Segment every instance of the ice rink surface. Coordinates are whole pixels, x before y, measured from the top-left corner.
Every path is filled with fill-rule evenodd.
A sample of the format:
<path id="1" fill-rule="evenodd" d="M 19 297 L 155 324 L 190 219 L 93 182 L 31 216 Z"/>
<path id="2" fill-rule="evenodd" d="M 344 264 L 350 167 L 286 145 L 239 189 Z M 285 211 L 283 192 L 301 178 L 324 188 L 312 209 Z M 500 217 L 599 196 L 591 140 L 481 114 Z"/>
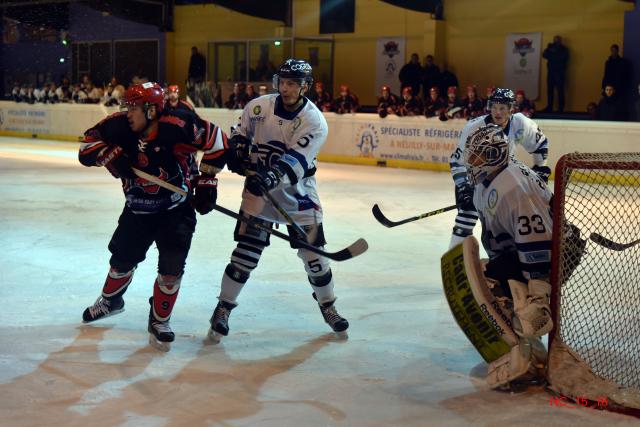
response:
<path id="1" fill-rule="evenodd" d="M 331 426 L 609 426 L 638 425 L 638 419 L 592 409 L 551 406 L 549 394 L 539 387 L 517 394 L 490 391 L 484 381 L 486 365 L 455 323 L 442 292 L 439 261 L 448 244 L 454 211 L 391 229 L 379 225 L 371 214 L 372 204 L 379 203 L 384 214 L 396 220 L 453 204 L 452 180 L 444 173 L 320 163 L 317 176 L 324 209 L 327 250 L 336 251 L 364 236 L 371 249 L 356 259 L 332 264 L 340 313 L 350 320 L 349 339 L 341 342 L 330 333 L 311 294 L 302 263 L 287 243 L 274 237 L 244 290 L 230 320 L 231 332 L 219 346 L 204 340 L 222 275 L 233 248 L 234 220 L 216 212 L 199 218 L 179 297 L 170 323 L 177 337 L 169 353 L 161 353 L 147 346 L 148 301 L 156 274 L 157 251 L 152 247 L 125 295 L 126 312 L 90 325 L 80 323 L 82 311 L 98 297 L 108 269 L 108 244 L 124 202 L 119 183 L 102 168 L 85 168 L 77 162 L 77 144 L 0 137 L 0 424 L 4 426 Z M 239 205 L 243 178 L 226 172 L 220 175 L 218 203 L 235 211 Z"/>

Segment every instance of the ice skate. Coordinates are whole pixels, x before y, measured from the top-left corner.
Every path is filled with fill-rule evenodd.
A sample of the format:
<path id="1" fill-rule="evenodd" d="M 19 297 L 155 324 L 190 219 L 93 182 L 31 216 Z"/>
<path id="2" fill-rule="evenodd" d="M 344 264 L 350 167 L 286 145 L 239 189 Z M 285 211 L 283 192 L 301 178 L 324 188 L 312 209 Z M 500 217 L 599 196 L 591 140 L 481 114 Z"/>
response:
<path id="1" fill-rule="evenodd" d="M 323 303 L 319 303 L 319 307 L 325 321 L 332 329 L 336 334 L 338 338 L 344 339 L 348 338 L 347 330 L 349 326 L 348 320 L 344 318 L 339 315 L 334 304 L 335 300 Z M 313 296 L 316 301 L 318 300 L 314 292 Z"/>
<path id="2" fill-rule="evenodd" d="M 153 298 L 149 298 L 149 302 L 151 306 L 150 309 L 148 325 L 149 339 L 149 344 L 156 349 L 166 352 L 170 350 L 171 344 L 175 339 L 175 335 L 171 329 L 169 322 L 169 320 L 163 321 L 157 320 L 153 314 Z"/>
<path id="3" fill-rule="evenodd" d="M 229 331 L 228 318 L 229 320 L 230 312 L 238 305 L 220 300 L 215 309 L 210 320 L 211 327 L 208 332 L 208 337 L 215 343 L 219 343 L 223 336 L 227 336 Z"/>
<path id="4" fill-rule="evenodd" d="M 83 323 L 88 323 L 107 317 L 120 313 L 124 311 L 124 302 L 123 298 L 119 296 L 111 299 L 105 299 L 104 297 L 100 296 L 92 306 L 86 308 L 83 313 Z"/>

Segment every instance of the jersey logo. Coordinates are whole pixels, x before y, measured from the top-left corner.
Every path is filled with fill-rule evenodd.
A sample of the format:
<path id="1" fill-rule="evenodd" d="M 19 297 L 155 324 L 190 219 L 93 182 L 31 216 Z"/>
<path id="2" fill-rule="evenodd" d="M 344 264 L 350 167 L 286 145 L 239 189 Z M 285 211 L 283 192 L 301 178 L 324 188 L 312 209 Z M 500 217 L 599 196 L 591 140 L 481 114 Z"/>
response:
<path id="1" fill-rule="evenodd" d="M 498 199 L 498 193 L 496 189 L 495 188 L 490 191 L 488 198 L 487 204 L 490 209 L 494 209 L 496 207 Z"/>
<path id="2" fill-rule="evenodd" d="M 297 128 L 301 125 L 302 119 L 300 117 L 296 117 L 293 121 L 293 131 L 297 130 Z"/>
<path id="3" fill-rule="evenodd" d="M 253 110 L 253 114 L 255 115 L 259 115 L 261 112 L 261 106 L 259 105 L 255 105 L 257 106 L 254 106 Z"/>
<path id="4" fill-rule="evenodd" d="M 148 142 L 141 139 L 139 139 L 138 146 L 138 150 L 141 152 L 145 152 Z"/>
<path id="5" fill-rule="evenodd" d="M 258 144 L 258 154 L 259 160 L 261 164 L 267 167 L 273 166 L 286 150 L 286 145 L 279 141 L 270 141 L 265 144 Z"/>
<path id="6" fill-rule="evenodd" d="M 515 132 L 514 137 L 515 142 L 519 142 L 523 140 L 524 130 L 525 129 L 520 129 Z"/>

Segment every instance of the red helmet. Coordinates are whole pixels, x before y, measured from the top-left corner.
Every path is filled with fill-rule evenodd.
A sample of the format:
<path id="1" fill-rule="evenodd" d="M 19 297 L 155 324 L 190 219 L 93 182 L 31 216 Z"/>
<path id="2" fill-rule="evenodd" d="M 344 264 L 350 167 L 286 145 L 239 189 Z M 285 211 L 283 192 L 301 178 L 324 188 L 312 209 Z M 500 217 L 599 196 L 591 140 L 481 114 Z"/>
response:
<path id="1" fill-rule="evenodd" d="M 447 94 L 457 94 L 457 87 L 455 86 L 449 86 L 447 90 Z"/>
<path id="2" fill-rule="evenodd" d="M 170 93 L 179 93 L 179 86 L 177 85 L 169 85 L 167 88 L 167 92 Z"/>
<path id="3" fill-rule="evenodd" d="M 159 84 L 152 82 L 132 85 L 125 91 L 124 98 L 124 102 L 127 106 L 140 105 L 146 108 L 151 105 L 155 105 L 157 113 L 161 113 L 163 110 L 165 101 L 163 88 Z"/>
<path id="4" fill-rule="evenodd" d="M 518 95 L 522 95 L 520 96 L 525 97 L 525 93 L 524 90 L 520 89 L 516 91 L 516 96 Z"/>
<path id="5" fill-rule="evenodd" d="M 382 92 L 386 91 L 390 93 L 391 92 L 390 87 L 386 85 L 382 85 L 381 88 L 381 92 Z"/>
<path id="6" fill-rule="evenodd" d="M 409 86 L 403 88 L 402 93 L 403 96 L 407 94 L 412 95 L 412 88 Z"/>
<path id="7" fill-rule="evenodd" d="M 348 86 L 343 84 L 344 85 L 340 85 L 340 90 L 341 94 L 343 92 L 347 92 L 347 93 L 349 92 L 349 88 Z"/>

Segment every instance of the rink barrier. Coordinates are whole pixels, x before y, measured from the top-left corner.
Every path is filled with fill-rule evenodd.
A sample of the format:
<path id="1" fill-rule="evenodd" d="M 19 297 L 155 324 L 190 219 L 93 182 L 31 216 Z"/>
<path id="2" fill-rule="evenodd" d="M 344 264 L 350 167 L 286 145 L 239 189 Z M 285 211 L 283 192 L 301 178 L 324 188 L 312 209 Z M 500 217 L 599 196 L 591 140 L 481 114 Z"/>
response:
<path id="1" fill-rule="evenodd" d="M 323 113 L 328 123 L 328 137 L 318 157 L 320 161 L 361 165 L 442 171 L 449 171 L 449 155 L 455 148 L 466 120 L 458 119 L 443 122 L 436 118 L 387 116 L 382 118 L 375 114 L 347 114 Z M 52 139 L 77 142 L 86 130 L 108 115 L 118 111 L 118 107 L 107 107 L 100 105 L 74 104 L 26 104 L 0 100 L 0 135 L 27 138 Z M 553 170 L 558 159 L 564 154 L 575 151 L 586 152 L 640 152 L 640 123 L 630 122 L 579 121 L 571 120 L 537 120 L 538 124 L 549 140 L 549 167 Z M 242 110 L 196 108 L 198 114 L 228 132 L 239 122 Z M 519 146 L 515 155 L 530 165 L 530 156 Z"/>

